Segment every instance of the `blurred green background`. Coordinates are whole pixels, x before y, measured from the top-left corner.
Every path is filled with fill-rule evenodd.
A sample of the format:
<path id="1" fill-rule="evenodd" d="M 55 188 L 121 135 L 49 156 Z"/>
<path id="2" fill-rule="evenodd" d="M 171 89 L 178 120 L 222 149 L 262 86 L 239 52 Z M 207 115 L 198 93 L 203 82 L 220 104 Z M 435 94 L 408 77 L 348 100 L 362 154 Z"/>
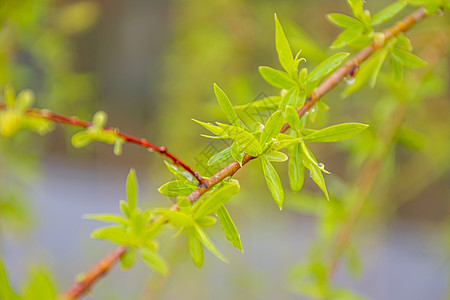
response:
<path id="1" fill-rule="evenodd" d="M 89 120 L 97 109 L 107 112 L 111 126 L 166 147 L 202 174 L 211 175 L 217 170 L 204 169 L 208 156 L 226 146 L 200 137 L 204 130 L 190 119 L 225 121 L 213 94 L 214 81 L 224 90 L 236 106 L 279 93 L 258 75 L 259 65 L 279 66 L 275 52 L 273 14 L 277 13 L 295 53 L 302 48 L 307 68 L 312 68 L 333 52 L 328 47 L 340 31 L 326 21 L 326 14 L 333 12 L 350 13 L 345 1 L 202 1 L 120 1 L 0 0 L 0 88 L 11 82 L 18 91 L 30 87 L 36 94 L 36 106 Z M 212 237 L 233 263 L 226 266 L 208 254 L 203 268 L 197 271 L 188 258 L 186 241 L 172 239 L 170 230 L 161 241 L 161 249 L 173 269 L 168 279 L 153 275 L 142 265 L 123 273 L 117 268 L 94 288 L 92 298 L 100 299 L 304 299 L 297 292 L 294 264 L 313 260 L 314 247 L 320 247 L 326 225 L 332 233 L 341 221 L 336 211 L 348 204 L 346 194 L 357 178 L 364 160 L 376 151 L 380 132 L 391 120 L 397 99 L 389 90 L 389 80 L 384 76 L 373 90 L 367 87 L 342 100 L 343 83 L 323 99 L 331 110 L 319 115 L 312 129 L 344 122 L 365 122 L 372 127 L 357 139 L 336 144 L 312 145 L 313 152 L 332 174 L 326 177 L 333 200 L 328 203 L 313 182 L 307 179 L 305 190 L 296 195 L 287 192 L 287 209 L 280 212 L 271 199 L 258 165 L 251 163 L 237 174 L 242 189 L 229 206 L 241 233 L 245 254 L 239 253 L 225 243 L 220 232 L 212 230 Z M 425 68 L 407 71 L 406 87 L 411 89 L 423 82 L 425 87 L 408 103 L 405 118 L 383 163 L 380 173 L 357 225 L 352 246 L 358 254 L 352 256 L 362 268 L 355 278 L 348 274 L 343 263 L 334 282 L 371 299 L 445 299 L 449 282 L 450 224 L 450 135 L 448 82 L 449 78 L 449 17 L 432 16 L 408 33 L 419 56 L 429 63 Z M 72 149 L 70 137 L 77 129 L 57 126 L 56 130 L 44 137 L 22 131 L 11 139 L 0 138 L 0 251 L 16 288 L 24 282 L 30 265 L 43 262 L 53 273 L 61 289 L 69 286 L 76 274 L 86 270 L 111 249 L 111 245 L 89 239 L 89 232 L 99 224 L 80 218 L 84 213 L 117 212 L 119 199 L 125 198 L 125 179 L 130 166 L 137 169 L 143 207 L 170 205 L 171 201 L 158 194 L 156 189 L 171 178 L 159 156 L 127 144 L 121 157 L 114 157 L 110 145 L 96 143 L 83 150 Z M 376 12 L 391 1 L 369 1 L 366 8 Z M 287 191 L 287 166 L 281 163 L 278 167 Z M 402 16 L 413 10 L 408 7 Z"/>

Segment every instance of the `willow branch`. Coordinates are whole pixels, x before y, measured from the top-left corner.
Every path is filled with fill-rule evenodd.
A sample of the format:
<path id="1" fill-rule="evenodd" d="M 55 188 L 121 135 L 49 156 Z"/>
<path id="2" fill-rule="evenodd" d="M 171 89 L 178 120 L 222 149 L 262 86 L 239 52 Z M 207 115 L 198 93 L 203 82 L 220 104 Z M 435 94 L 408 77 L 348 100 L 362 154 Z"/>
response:
<path id="1" fill-rule="evenodd" d="M 336 71 L 321 84 L 306 100 L 304 105 L 297 111 L 300 118 L 304 116 L 306 112 L 312 108 L 317 101 L 348 75 L 354 75 L 356 68 L 377 50 L 381 47 L 389 40 L 395 36 L 410 29 L 415 24 L 427 16 L 425 8 L 420 8 L 413 13 L 397 23 L 392 27 L 384 31 L 385 39 L 383 43 L 376 43 L 372 42 L 371 45 L 362 50 L 350 61 Z M 203 180 L 201 185 L 187 197 L 191 202 L 195 202 L 207 191 L 212 187 L 226 178 L 234 175 L 241 167 L 241 166 L 236 160 L 211 177 Z M 243 159 L 242 166 L 246 164 L 255 158 L 247 153 Z M 85 289 L 80 291 L 78 297 L 88 291 L 90 285 L 85 287 Z M 289 125 L 285 124 L 281 130 L 282 133 L 289 129 Z M 64 295 L 74 288 L 72 287 L 63 294 Z M 171 209 L 177 209 L 176 203 Z M 113 262 L 117 261 L 121 257 L 117 257 Z M 93 278 L 91 284 L 98 278 Z M 96 276 L 98 277 L 104 273 L 101 273 Z M 76 298 L 67 298 L 71 300 Z"/>
<path id="2" fill-rule="evenodd" d="M 173 154 L 167 151 L 167 148 L 163 146 L 157 146 L 149 142 L 144 138 L 138 138 L 121 132 L 116 128 L 104 127 L 103 130 L 104 131 L 110 132 L 127 142 L 145 147 L 146 149 L 150 149 L 156 152 L 162 156 L 169 158 L 173 164 L 181 167 L 187 171 L 195 177 L 198 181 L 200 186 L 203 184 L 204 180 L 201 176 L 190 167 L 179 159 Z M 62 115 L 57 114 L 47 110 L 31 109 L 26 110 L 26 114 L 33 117 L 37 117 L 41 118 L 57 123 L 65 124 L 85 128 L 89 128 L 93 124 L 87 121 L 81 120 L 76 117 L 70 117 Z M 0 109 L 5 109 L 6 107 L 5 103 L 0 103 Z"/>
<path id="3" fill-rule="evenodd" d="M 107 273 L 114 264 L 118 262 L 127 249 L 128 248 L 124 246 L 120 246 L 108 255 L 96 263 L 93 268 L 82 275 L 83 279 L 76 281 L 70 288 L 65 291 L 60 295 L 61 299 L 66 300 L 78 299 L 80 297 L 90 290 L 91 286 L 101 277 Z"/>

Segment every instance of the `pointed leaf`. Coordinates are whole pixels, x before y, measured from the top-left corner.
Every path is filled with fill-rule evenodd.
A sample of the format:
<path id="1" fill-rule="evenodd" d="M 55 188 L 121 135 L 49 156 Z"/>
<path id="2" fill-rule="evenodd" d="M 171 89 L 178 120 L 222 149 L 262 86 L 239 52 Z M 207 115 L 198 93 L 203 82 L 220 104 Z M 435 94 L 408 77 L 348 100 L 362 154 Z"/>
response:
<path id="1" fill-rule="evenodd" d="M 168 272 L 168 268 L 166 263 L 164 261 L 159 255 L 147 248 L 140 248 L 139 251 L 141 257 L 145 264 L 153 270 L 165 276 L 166 276 Z"/>
<path id="2" fill-rule="evenodd" d="M 253 156 L 258 156 L 261 152 L 261 147 L 259 143 L 254 136 L 250 133 L 239 127 L 233 126 L 227 124 L 217 123 L 226 132 L 227 136 L 237 142 L 240 146 L 244 147 L 244 151 Z"/>
<path id="3" fill-rule="evenodd" d="M 208 160 L 207 165 L 210 166 L 224 162 L 228 160 L 232 157 L 231 152 L 231 145 L 213 156 Z"/>
<path id="4" fill-rule="evenodd" d="M 287 160 L 288 158 L 289 157 L 285 154 L 281 152 L 275 151 L 271 151 L 269 152 L 264 154 L 264 156 L 267 160 L 277 162 L 283 162 Z"/>
<path id="5" fill-rule="evenodd" d="M 194 221 L 191 216 L 188 215 L 179 211 L 176 211 L 168 209 L 156 209 L 157 213 L 158 213 L 168 220 L 170 224 L 176 227 L 189 227 L 193 225 Z"/>
<path id="6" fill-rule="evenodd" d="M 405 66 L 409 68 L 413 68 L 422 67 L 426 65 L 426 62 L 421 59 L 413 54 L 407 51 L 401 49 L 395 48 L 392 51 L 392 55 L 398 60 L 402 62 Z"/>
<path id="7" fill-rule="evenodd" d="M 383 23 L 388 20 L 390 19 L 400 12 L 406 5 L 406 1 L 398 1 L 388 6 L 373 16 L 371 23 L 374 26 Z"/>
<path id="8" fill-rule="evenodd" d="M 344 123 L 325 128 L 317 131 L 304 137 L 304 141 L 319 142 L 332 142 L 341 141 L 352 137 L 358 134 L 368 127 L 370 125 L 359 123 Z"/>
<path id="9" fill-rule="evenodd" d="M 304 178 L 305 168 L 302 161 L 301 154 L 301 146 L 298 144 L 292 147 L 289 163 L 289 167 L 288 170 L 291 189 L 295 193 L 300 191 L 302 187 L 304 182 Z"/>
<path id="10" fill-rule="evenodd" d="M 185 170 L 167 161 L 164 161 L 165 164 L 169 171 L 179 179 L 182 180 L 186 180 L 192 183 L 197 182 L 197 181 L 193 176 L 192 174 Z"/>
<path id="11" fill-rule="evenodd" d="M 203 247 L 201 242 L 198 236 L 197 231 L 193 228 L 189 228 L 188 233 L 188 239 L 189 251 L 193 262 L 196 267 L 200 269 L 202 267 L 203 263 Z"/>
<path id="12" fill-rule="evenodd" d="M 281 181 L 275 169 L 269 161 L 263 156 L 261 158 L 263 169 L 263 170 L 267 185 L 272 196 L 281 211 L 284 203 L 284 191 L 282 186 Z"/>
<path id="13" fill-rule="evenodd" d="M 260 100 L 254 101 L 250 103 L 243 105 L 235 106 L 235 109 L 238 110 L 260 109 L 263 109 L 272 110 L 277 108 L 283 97 L 279 96 L 270 96 L 264 98 Z"/>
<path id="14" fill-rule="evenodd" d="M 285 69 L 288 73 L 294 61 L 294 60 L 291 48 L 290 49 L 289 43 L 286 37 L 282 27 L 275 13 L 274 18 L 275 18 L 276 34 L 276 49 L 278 54 L 279 60 L 284 69 Z"/>
<path id="15" fill-rule="evenodd" d="M 198 187 L 194 184 L 185 180 L 174 180 L 176 181 L 171 181 L 166 183 L 158 189 L 159 192 L 164 195 L 170 197 L 176 197 L 182 195 L 186 196 L 187 195 L 188 195 L 196 189 Z"/>
<path id="16" fill-rule="evenodd" d="M 277 136 L 281 129 L 284 123 L 284 119 L 282 111 L 278 110 L 271 115 L 265 125 L 260 138 L 260 145 L 264 146 L 267 143 Z"/>
<path id="17" fill-rule="evenodd" d="M 138 191 L 137 182 L 134 168 L 131 168 L 127 178 L 126 187 L 126 191 L 127 197 L 128 207 L 130 211 L 134 211 L 136 208 L 137 199 Z"/>
<path id="18" fill-rule="evenodd" d="M 214 91 L 217 99 L 222 110 L 232 125 L 239 127 L 243 127 L 242 126 L 232 105 L 227 95 L 215 84 L 214 85 Z"/>
<path id="19" fill-rule="evenodd" d="M 241 241 L 240 236 L 234 223 L 224 205 L 217 210 L 217 215 L 225 235 L 228 241 L 236 248 L 242 252 L 243 252 L 243 249 Z"/>
<path id="20" fill-rule="evenodd" d="M 360 21 L 357 20 L 349 16 L 343 14 L 335 13 L 330 13 L 332 14 L 328 14 L 327 17 L 332 23 L 340 27 L 347 28 L 354 26 L 360 25 L 361 24 Z"/>
<path id="21" fill-rule="evenodd" d="M 210 216 L 202 216 L 195 220 L 196 223 L 201 227 L 209 227 L 214 225 L 217 221 L 218 220 L 214 217 Z"/>
<path id="22" fill-rule="evenodd" d="M 349 53 L 343 52 L 334 55 L 328 58 L 318 65 L 308 76 L 308 81 L 311 82 L 316 82 L 322 78 L 326 76 L 336 69 L 339 65 L 341 65 L 344 60 L 348 57 Z"/>
<path id="23" fill-rule="evenodd" d="M 207 123 L 193 119 L 191 119 L 195 122 L 201 125 L 208 130 L 214 134 L 218 136 L 222 136 L 226 134 L 222 128 L 218 126 L 214 125 L 210 123 Z"/>
<path id="24" fill-rule="evenodd" d="M 343 31 L 336 39 L 331 46 L 331 48 L 339 48 L 344 46 L 352 42 L 357 39 L 361 35 L 363 31 L 363 27 L 360 25 L 357 25 L 350 27 Z"/>
<path id="25" fill-rule="evenodd" d="M 292 106 L 287 105 L 285 109 L 285 113 L 286 119 L 288 123 L 293 129 L 297 131 L 300 130 L 301 126 L 300 119 L 297 110 Z"/>
<path id="26" fill-rule="evenodd" d="M 193 208 L 192 211 L 194 219 L 204 216 L 216 211 L 230 200 L 232 196 L 239 192 L 239 185 L 237 181 L 233 181 L 228 183 L 216 190 L 207 198 L 203 201 L 196 203 Z"/>
<path id="27" fill-rule="evenodd" d="M 85 219 L 97 220 L 98 221 L 113 223 L 117 223 L 122 225 L 126 225 L 130 222 L 128 220 L 118 215 L 108 214 L 86 214 L 82 216 Z"/>
<path id="28" fill-rule="evenodd" d="M 204 231 L 198 225 L 194 225 L 194 229 L 196 230 L 197 236 L 200 240 L 203 245 L 213 254 L 218 258 L 224 262 L 229 263 L 228 259 L 221 254 L 216 248 L 215 246 Z"/>
<path id="29" fill-rule="evenodd" d="M 126 230 L 121 226 L 107 226 L 109 227 L 104 227 L 97 229 L 92 232 L 90 237 L 93 239 L 99 239 L 108 240 L 113 243 L 121 245 L 128 245 L 130 239 L 127 234 Z"/>
<path id="30" fill-rule="evenodd" d="M 259 69 L 260 73 L 265 80 L 270 84 L 276 87 L 281 88 L 288 89 L 291 87 L 296 85 L 296 82 L 286 73 L 272 68 L 267 66 L 260 66 Z"/>
<path id="31" fill-rule="evenodd" d="M 322 171 L 319 167 L 316 160 L 313 155 L 310 151 L 306 146 L 304 142 L 302 140 L 301 145 L 302 154 L 301 152 L 302 161 L 305 167 L 309 169 L 311 177 L 313 180 L 319 187 L 323 192 L 328 200 L 329 200 L 329 196 L 326 187 L 325 181 L 323 176 Z"/>

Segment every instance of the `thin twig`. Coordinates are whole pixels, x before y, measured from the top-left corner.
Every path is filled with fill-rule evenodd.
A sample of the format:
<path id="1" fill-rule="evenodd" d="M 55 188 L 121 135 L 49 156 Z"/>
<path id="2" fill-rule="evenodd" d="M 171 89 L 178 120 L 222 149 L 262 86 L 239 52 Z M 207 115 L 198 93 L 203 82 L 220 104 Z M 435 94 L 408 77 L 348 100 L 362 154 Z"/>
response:
<path id="1" fill-rule="evenodd" d="M 385 42 L 379 44 L 373 43 L 359 52 L 353 59 L 340 68 L 324 81 L 310 96 L 302 107 L 297 111 L 300 118 L 304 116 L 307 111 L 312 108 L 317 101 L 343 79 L 348 75 L 354 72 L 355 66 L 359 66 L 363 62 L 376 50 L 383 46 L 386 41 L 399 34 L 406 31 L 419 21 L 427 16 L 425 8 L 420 8 L 404 19 L 385 31 Z M 195 202 L 202 195 L 212 187 L 226 178 L 235 174 L 242 166 L 235 160 L 226 167 L 211 177 L 203 181 L 201 186 L 187 197 L 191 202 Z M 75 299 L 87 292 L 93 282 L 104 273 L 97 273 L 93 272 L 89 282 L 91 283 L 83 289 L 79 290 L 76 296 L 68 299 Z M 246 153 L 241 164 L 244 165 L 255 158 Z M 80 284 L 76 282 L 73 287 L 67 290 L 63 295 L 72 295 L 68 292 L 72 290 Z M 116 255 L 114 260 L 111 260 L 109 265 L 107 265 L 107 269 L 121 257 Z M 285 124 L 280 132 L 284 132 L 289 128 L 289 124 Z M 72 124 L 70 120 L 67 120 L 67 124 Z M 137 143 L 142 144 L 138 138 Z M 130 142 L 137 142 L 130 139 Z M 111 257 L 110 253 L 107 257 Z M 160 154 L 165 155 L 165 152 Z M 176 208 L 176 204 L 173 208 Z"/>

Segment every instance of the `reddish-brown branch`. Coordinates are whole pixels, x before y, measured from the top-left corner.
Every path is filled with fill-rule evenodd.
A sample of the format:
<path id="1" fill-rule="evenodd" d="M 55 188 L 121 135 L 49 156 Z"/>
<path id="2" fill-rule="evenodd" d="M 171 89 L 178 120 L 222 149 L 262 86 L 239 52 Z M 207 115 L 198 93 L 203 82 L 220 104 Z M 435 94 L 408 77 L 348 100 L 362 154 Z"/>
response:
<path id="1" fill-rule="evenodd" d="M 83 279 L 75 281 L 72 287 L 71 287 L 61 294 L 61 298 L 65 300 L 69 300 L 76 299 L 80 297 L 87 292 L 96 281 L 101 277 L 107 273 L 112 266 L 119 261 L 121 257 L 126 251 L 128 247 L 120 246 L 108 255 L 96 263 L 93 268 L 82 275 Z"/>
<path id="2" fill-rule="evenodd" d="M 167 151 L 166 147 L 162 146 L 157 146 L 148 142 L 145 138 L 138 138 L 121 132 L 114 128 L 105 127 L 103 130 L 113 132 L 117 136 L 121 138 L 127 142 L 139 145 L 152 150 L 170 159 L 174 165 L 180 166 L 194 176 L 198 181 L 200 187 L 204 183 L 205 179 L 201 177 L 199 173 L 195 171 L 171 153 Z M 69 117 L 57 114 L 47 110 L 29 109 L 26 115 L 43 118 L 56 123 L 66 124 L 79 127 L 86 128 L 90 127 L 93 123 L 78 119 L 77 117 Z M 0 109 L 5 109 L 6 105 L 4 103 L 0 103 Z"/>
<path id="3" fill-rule="evenodd" d="M 349 74 L 353 75 L 355 68 L 367 59 L 372 53 L 383 45 L 373 43 L 362 50 L 350 61 L 340 68 L 324 81 L 310 96 L 302 107 L 297 111 L 300 118 L 310 109 L 311 109 L 318 100 Z M 226 167 L 211 177 L 207 179 L 202 180 L 202 185 L 187 197 L 192 202 L 194 202 L 213 186 L 226 178 L 235 174 L 241 167 L 238 162 L 234 161 Z M 385 31 L 385 42 L 398 34 L 406 31 L 427 15 L 425 8 L 420 8 L 404 19 Z M 68 299 L 75 299 L 83 294 L 87 292 L 92 283 L 105 272 L 89 272 L 89 275 L 89 281 L 85 280 L 90 284 L 81 286 L 76 294 L 70 294 L 70 291 L 74 290 L 80 285 L 77 281 L 73 286 L 62 295 L 75 295 Z M 122 247 L 123 253 L 115 251 L 104 259 L 113 257 L 109 264 L 102 265 L 108 270 L 111 265 L 116 262 L 125 251 Z M 246 154 L 241 165 L 244 165 L 256 157 Z M 66 119 L 62 119 L 58 122 L 75 125 L 73 123 L 76 118 L 70 118 Z M 155 146 L 154 150 L 172 159 L 166 152 Z M 134 138 L 128 141 L 142 145 L 142 140 Z M 285 124 L 280 132 L 284 132 L 289 128 L 289 124 Z M 176 205 L 174 205 L 173 209 L 176 209 Z M 127 137 L 127 134 L 121 137 Z"/>

